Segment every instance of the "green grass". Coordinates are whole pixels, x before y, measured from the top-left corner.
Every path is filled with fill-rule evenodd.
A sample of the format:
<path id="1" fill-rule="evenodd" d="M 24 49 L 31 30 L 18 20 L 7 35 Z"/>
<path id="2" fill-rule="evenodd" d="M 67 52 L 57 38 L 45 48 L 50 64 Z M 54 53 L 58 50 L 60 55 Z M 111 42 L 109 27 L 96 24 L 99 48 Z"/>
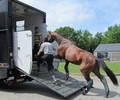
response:
<path id="1" fill-rule="evenodd" d="M 116 62 L 114 61 L 112 62 L 106 62 L 106 63 L 110 70 L 111 70 L 116 74 L 120 74 L 120 62 Z M 69 66 L 69 70 L 71 74 L 76 74 L 81 75 L 80 68 L 80 66 L 76 65 L 70 63 Z M 59 65 L 59 66 L 58 70 L 62 72 L 66 72 L 64 70 L 64 67 L 65 63 L 63 62 L 62 61 Z M 100 70 L 102 74 L 106 75 L 106 74 L 102 69 Z M 92 75 L 94 75 L 93 73 Z"/>

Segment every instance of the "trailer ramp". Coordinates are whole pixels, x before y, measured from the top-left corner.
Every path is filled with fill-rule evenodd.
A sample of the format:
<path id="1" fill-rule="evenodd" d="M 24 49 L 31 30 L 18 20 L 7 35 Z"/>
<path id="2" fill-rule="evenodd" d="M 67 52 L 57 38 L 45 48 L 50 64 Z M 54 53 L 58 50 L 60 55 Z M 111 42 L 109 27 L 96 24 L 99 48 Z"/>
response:
<path id="1" fill-rule="evenodd" d="M 39 73 L 37 72 L 33 69 L 31 74 L 30 77 L 34 79 L 36 81 L 44 85 L 50 89 L 57 93 L 63 97 L 68 97 L 73 94 L 81 90 L 85 87 L 85 84 L 82 82 L 75 79 L 71 77 L 69 77 L 68 81 L 66 81 L 64 80 L 65 76 L 65 74 L 60 72 L 57 70 L 55 70 L 53 71 L 55 76 L 58 81 L 57 81 L 55 85 L 53 82 L 53 80 L 51 74 L 47 71 L 47 67 L 45 66 L 43 66 L 40 68 L 41 70 Z"/>

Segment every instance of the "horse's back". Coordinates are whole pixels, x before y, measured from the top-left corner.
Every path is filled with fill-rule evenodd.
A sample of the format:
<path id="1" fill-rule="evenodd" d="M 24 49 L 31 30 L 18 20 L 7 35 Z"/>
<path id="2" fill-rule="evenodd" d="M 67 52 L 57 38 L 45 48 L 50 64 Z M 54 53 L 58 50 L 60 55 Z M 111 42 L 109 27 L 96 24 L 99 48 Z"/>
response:
<path id="1" fill-rule="evenodd" d="M 66 51 L 66 55 L 65 53 L 66 60 L 67 59 L 71 62 L 75 64 L 81 65 L 85 67 L 86 65 L 86 67 L 89 66 L 94 66 L 96 62 L 96 57 L 92 54 L 89 52 L 79 48 L 77 46 L 73 45 L 72 45 L 69 47 L 68 48 Z"/>
<path id="2" fill-rule="evenodd" d="M 96 59 L 94 55 L 89 52 L 78 47 L 73 43 L 70 41 L 66 39 L 65 38 L 59 46 L 59 54 L 62 55 L 63 53 L 63 57 L 70 62 L 74 64 L 81 65 L 85 65 L 83 66 L 89 65 L 90 66 L 95 65 Z"/>
<path id="3" fill-rule="evenodd" d="M 82 60 L 84 50 L 83 50 L 79 48 L 73 44 L 72 44 L 66 49 L 65 54 L 65 59 L 66 59 L 72 63 L 76 64 L 80 64 Z"/>

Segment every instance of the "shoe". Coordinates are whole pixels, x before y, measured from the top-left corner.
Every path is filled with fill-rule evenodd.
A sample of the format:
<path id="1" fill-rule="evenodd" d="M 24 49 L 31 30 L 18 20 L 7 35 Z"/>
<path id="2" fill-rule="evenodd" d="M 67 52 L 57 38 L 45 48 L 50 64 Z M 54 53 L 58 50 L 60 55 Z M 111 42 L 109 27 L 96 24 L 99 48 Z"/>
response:
<path id="1" fill-rule="evenodd" d="M 57 80 L 55 80 L 54 79 L 53 84 L 57 84 Z"/>

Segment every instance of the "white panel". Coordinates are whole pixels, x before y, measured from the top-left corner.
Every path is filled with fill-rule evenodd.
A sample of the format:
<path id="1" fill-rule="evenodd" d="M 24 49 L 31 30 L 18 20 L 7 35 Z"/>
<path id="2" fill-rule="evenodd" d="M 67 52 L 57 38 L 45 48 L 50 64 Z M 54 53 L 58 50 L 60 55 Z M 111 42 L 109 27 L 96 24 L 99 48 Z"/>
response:
<path id="1" fill-rule="evenodd" d="M 43 37 L 46 37 L 47 35 L 47 27 L 46 23 L 42 23 L 41 25 L 40 23 L 40 32 L 41 32 Z"/>
<path id="2" fill-rule="evenodd" d="M 15 65 L 21 69 L 22 70 L 29 74 L 31 73 L 32 65 L 32 32 L 30 31 L 22 31 L 18 32 L 15 32 L 14 35 L 14 57 Z"/>

